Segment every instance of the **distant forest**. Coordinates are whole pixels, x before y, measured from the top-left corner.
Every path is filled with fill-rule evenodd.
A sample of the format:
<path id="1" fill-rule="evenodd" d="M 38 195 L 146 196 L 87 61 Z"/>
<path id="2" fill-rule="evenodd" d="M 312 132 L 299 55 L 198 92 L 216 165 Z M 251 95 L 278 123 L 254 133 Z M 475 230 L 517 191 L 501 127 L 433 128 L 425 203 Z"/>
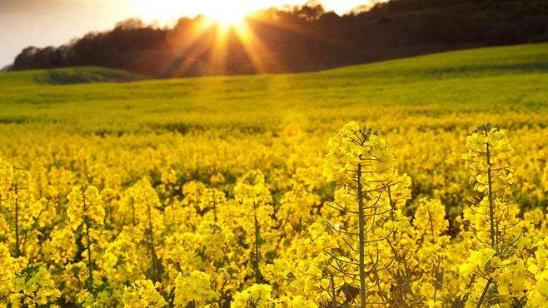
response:
<path id="1" fill-rule="evenodd" d="M 90 33 L 63 46 L 42 48 L 28 47 L 18 55 L 10 69 L 15 70 L 77 66 L 99 66 L 122 69 L 147 76 L 161 77 L 313 71 L 341 66 L 463 48 L 548 41 L 548 1 L 474 0 L 393 0 L 371 6 L 364 10 L 341 16 L 325 10 L 320 6 L 311 4 L 286 10 L 270 9 L 258 13 L 247 19 L 248 34 L 239 33 L 235 28 L 226 33 L 223 41 L 219 26 L 204 27 L 205 17 L 182 18 L 171 28 L 162 28 L 145 24 L 138 20 L 128 20 L 120 23 L 110 32 Z"/>

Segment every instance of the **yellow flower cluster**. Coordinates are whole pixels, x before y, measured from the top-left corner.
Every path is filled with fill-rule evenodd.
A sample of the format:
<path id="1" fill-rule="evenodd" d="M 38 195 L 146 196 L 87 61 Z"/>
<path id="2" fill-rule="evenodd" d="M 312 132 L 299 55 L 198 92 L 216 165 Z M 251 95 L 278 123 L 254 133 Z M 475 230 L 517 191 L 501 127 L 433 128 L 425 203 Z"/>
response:
<path id="1" fill-rule="evenodd" d="M 131 286 L 125 288 L 123 296 L 123 306 L 126 307 L 144 308 L 149 307 L 163 307 L 167 305 L 166 301 L 158 291 L 156 287 L 152 281 L 148 280 L 139 280 L 134 282 Z"/>
<path id="2" fill-rule="evenodd" d="M 185 307 L 190 304 L 201 306 L 203 306 L 215 300 L 218 296 L 216 292 L 211 288 L 210 275 L 198 271 L 194 271 L 187 276 L 184 276 L 180 273 L 175 282 L 175 293 L 174 304 L 178 307 Z"/>
<path id="3" fill-rule="evenodd" d="M 65 131 L 50 143 L 46 131 L 29 135 L 33 142 L 11 143 L 0 152 L 0 307 L 74 306 L 95 307 L 267 307 L 286 308 L 390 306 L 397 307 L 548 307 L 548 217 L 546 210 L 548 179 L 545 151 L 546 129 L 517 126 L 506 131 L 491 125 L 482 125 L 467 138 L 467 124 L 454 119 L 455 129 L 429 129 L 419 123 L 405 123 L 405 130 L 392 127 L 383 134 L 350 121 L 325 143 L 332 129 L 320 128 L 314 134 L 293 123 L 276 132 L 257 133 L 196 131 L 186 134 L 152 133 L 82 137 Z"/>

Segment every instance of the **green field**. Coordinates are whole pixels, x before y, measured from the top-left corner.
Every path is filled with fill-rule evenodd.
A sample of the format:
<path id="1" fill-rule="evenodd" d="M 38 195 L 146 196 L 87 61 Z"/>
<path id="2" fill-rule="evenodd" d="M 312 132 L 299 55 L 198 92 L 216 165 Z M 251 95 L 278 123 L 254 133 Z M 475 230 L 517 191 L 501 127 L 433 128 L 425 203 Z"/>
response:
<path id="1" fill-rule="evenodd" d="M 410 121 L 409 114 L 431 119 L 431 124 L 426 121 L 420 125 L 447 125 L 443 118 L 452 114 L 474 114 L 473 118 L 460 117 L 450 125 L 474 124 L 476 115 L 488 119 L 490 114 L 505 114 L 512 118 L 512 123 L 519 124 L 523 115 L 528 115 L 528 124 L 546 126 L 548 99 L 548 43 L 452 52 L 343 68 L 316 73 L 158 80 L 134 80 L 139 78 L 123 72 L 97 68 L 82 68 L 0 73 L 0 124 L 5 125 L 24 125 L 58 127 L 86 132 L 113 133 L 148 130 L 158 131 L 173 130 L 184 132 L 194 129 L 215 128 L 235 128 L 254 131 L 275 130 L 289 118 L 304 118 L 313 123 L 312 127 L 341 123 L 350 118 L 365 120 L 386 128 L 402 125 Z"/>

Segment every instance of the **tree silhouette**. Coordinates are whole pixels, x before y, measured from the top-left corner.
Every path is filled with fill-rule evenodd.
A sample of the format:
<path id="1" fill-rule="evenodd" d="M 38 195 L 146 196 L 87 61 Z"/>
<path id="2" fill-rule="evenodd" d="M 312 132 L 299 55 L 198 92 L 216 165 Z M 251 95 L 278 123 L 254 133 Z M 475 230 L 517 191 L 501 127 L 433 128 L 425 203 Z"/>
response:
<path id="1" fill-rule="evenodd" d="M 247 28 L 254 38 L 243 42 L 237 29 L 221 30 L 220 26 L 212 24 L 204 28 L 206 17 L 182 18 L 171 28 L 160 28 L 145 24 L 137 19 L 131 19 L 118 23 L 113 30 L 100 33 L 90 33 L 66 45 L 57 48 L 49 47 L 44 48 L 26 47 L 16 58 L 10 69 L 16 70 L 73 66 L 100 66 L 123 69 L 144 75 L 160 77 L 312 71 L 340 66 L 455 49 L 486 46 L 548 41 L 548 1 L 478 0 L 393 0 L 365 7 L 343 16 L 328 11 L 314 2 L 287 10 L 271 8 L 255 14 L 246 20 Z M 223 31 L 224 43 L 219 46 L 219 35 Z M 258 68 L 257 61 L 263 64 Z"/>

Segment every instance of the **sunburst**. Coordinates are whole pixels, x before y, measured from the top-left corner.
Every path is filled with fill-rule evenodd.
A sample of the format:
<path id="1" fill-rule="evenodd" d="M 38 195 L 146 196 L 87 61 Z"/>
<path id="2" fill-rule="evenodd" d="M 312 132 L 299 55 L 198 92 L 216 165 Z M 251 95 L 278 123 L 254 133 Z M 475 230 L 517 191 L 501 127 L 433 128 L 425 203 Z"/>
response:
<path id="1" fill-rule="evenodd" d="M 229 72 L 227 65 L 227 47 L 230 41 L 237 40 L 250 60 L 255 71 L 259 73 L 279 70 L 279 64 L 273 54 L 263 42 L 259 36 L 255 34 L 249 23 L 254 18 L 249 16 L 257 9 L 257 2 L 251 1 L 243 1 L 237 5 L 230 1 L 216 1 L 213 6 L 210 0 L 200 3 L 177 0 L 136 0 L 142 17 L 146 21 L 155 21 L 166 24 L 170 21 L 175 21 L 182 15 L 202 15 L 202 18 L 195 19 L 191 26 L 186 28 L 181 32 L 170 38 L 170 43 L 179 50 L 180 58 L 168 68 L 174 74 L 183 74 L 191 68 L 195 69 L 197 64 L 204 69 L 204 73 L 213 74 L 223 74 Z M 207 59 L 203 61 L 205 54 Z"/>
<path id="2" fill-rule="evenodd" d="M 233 1 L 196 1 L 174 0 L 134 0 L 140 17 L 149 22 L 154 21 L 163 24 L 168 24 L 175 21 L 182 16 L 203 15 L 225 27 L 233 26 L 242 22 L 246 15 L 257 9 L 256 5 L 251 1 L 244 1 L 236 5 Z"/>

